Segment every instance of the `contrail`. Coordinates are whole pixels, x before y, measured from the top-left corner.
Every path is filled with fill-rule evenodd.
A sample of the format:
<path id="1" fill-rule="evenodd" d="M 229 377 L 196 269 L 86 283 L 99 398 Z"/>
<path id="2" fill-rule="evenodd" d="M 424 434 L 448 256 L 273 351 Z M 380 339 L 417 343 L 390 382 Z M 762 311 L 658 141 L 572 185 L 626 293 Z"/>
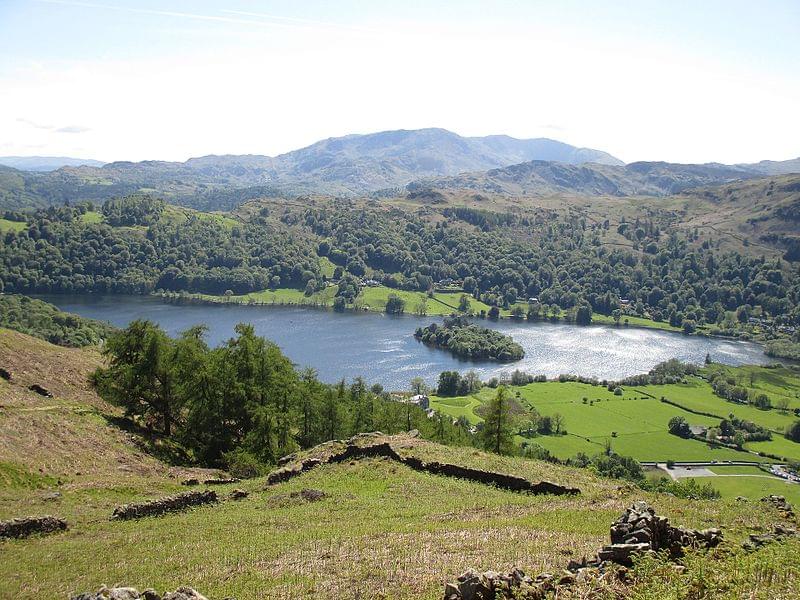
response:
<path id="1" fill-rule="evenodd" d="M 302 24 L 319 26 L 324 24 L 287 17 L 274 17 L 252 13 L 254 15 L 267 18 L 287 20 L 296 23 L 285 23 L 273 22 L 261 19 L 248 19 L 233 17 L 153 9 L 148 9 L 87 2 L 76 0 L 35 0 L 41 3 L 87 8 L 160 16 L 244 25 L 273 28 L 284 28 L 295 29 L 304 25 Z M 237 11 L 224 11 L 235 15 Z M 249 13 L 239 13 L 248 17 Z M 329 24 L 333 27 L 340 27 L 334 24 Z"/>

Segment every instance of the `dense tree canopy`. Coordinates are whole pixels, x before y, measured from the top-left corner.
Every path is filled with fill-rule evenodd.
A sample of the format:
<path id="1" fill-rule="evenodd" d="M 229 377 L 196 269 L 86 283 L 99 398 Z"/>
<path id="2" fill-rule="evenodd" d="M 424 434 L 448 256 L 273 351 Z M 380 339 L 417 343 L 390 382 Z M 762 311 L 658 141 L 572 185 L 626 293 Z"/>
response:
<path id="1" fill-rule="evenodd" d="M 86 207 L 53 207 L 37 211 L 28 218 L 28 227 L 18 233 L 8 232 L 0 240 L 0 276 L 6 292 L 88 292 L 147 293 L 156 289 L 196 291 L 221 294 L 230 288 L 235 294 L 264 289 L 275 284 L 303 289 L 310 279 L 322 279 L 313 247 L 307 238 L 293 233 L 280 224 L 263 221 L 231 225 L 217 219 L 191 215 L 184 222 L 175 222 L 153 215 L 144 218 L 134 206 L 137 202 L 159 207 L 147 198 L 138 198 L 109 210 L 121 221 L 153 222 L 147 226 L 113 227 L 105 223 L 87 223 L 80 218 Z"/>
<path id="2" fill-rule="evenodd" d="M 519 360 L 524 357 L 524 349 L 509 336 L 503 334 L 498 331 L 479 326 L 469 321 L 466 317 L 451 317 L 445 318 L 443 326 L 434 323 L 423 328 L 418 328 L 415 333 L 415 337 L 424 343 L 447 349 L 457 356 L 474 359 L 491 359 L 501 361 L 512 361 Z"/>
<path id="3" fill-rule="evenodd" d="M 363 264 L 375 270 L 386 285 L 424 290 L 440 280 L 463 280 L 465 290 L 491 305 L 505 305 L 534 296 L 542 306 L 555 305 L 563 309 L 579 308 L 584 304 L 599 313 L 609 315 L 620 308 L 623 300 L 635 311 L 681 326 L 686 319 L 696 324 L 724 322 L 730 311 L 744 310 L 745 321 L 754 307 L 784 322 L 800 322 L 800 284 L 796 273 L 790 273 L 780 260 L 718 251 L 707 245 L 693 246 L 688 238 L 665 233 L 651 221 L 626 223 L 624 234 L 632 241 L 629 248 L 602 244 L 603 226 L 572 221 L 548 214 L 496 218 L 466 209 L 444 210 L 445 220 L 434 220 L 400 209 L 360 208 L 356 210 L 346 201 L 304 211 L 303 222 L 310 230 L 330 241 L 330 259 L 341 264 Z M 592 316 L 585 309 L 576 311 L 576 317 L 586 323 Z"/>
<path id="4" fill-rule="evenodd" d="M 510 214 L 465 208 L 414 211 L 343 200 L 247 209 L 238 221 L 195 212 L 179 222 L 174 219 L 174 209 L 144 195 L 109 201 L 103 208 L 105 223 L 84 219 L 88 206 L 51 208 L 11 216 L 26 221 L 22 231 L 7 230 L 0 238 L 0 278 L 7 291 L 145 293 L 155 289 L 241 293 L 273 287 L 291 287 L 312 292 L 325 280 L 320 267 L 320 255 L 334 263 L 341 308 L 351 305 L 360 288 L 360 278 L 370 277 L 392 288 L 428 291 L 444 282 L 458 282 L 468 294 L 488 304 L 495 315 L 497 308 L 528 300 L 532 317 L 565 314 L 577 323 L 589 323 L 594 312 L 620 319 L 624 313 L 650 317 L 690 331 L 714 323 L 723 331 L 733 331 L 754 319 L 770 318 L 778 325 L 800 325 L 800 280 L 795 269 L 780 260 L 719 250 L 710 243 L 696 244 L 692 236 L 648 220 L 625 222 L 618 229 L 626 244 L 606 243 L 607 226 L 540 210 Z"/>
<path id="5" fill-rule="evenodd" d="M 109 400 L 124 407 L 128 415 L 143 425 L 179 441 L 199 463 L 210 465 L 236 465 L 244 455 L 257 463 L 268 464 L 297 449 L 363 432 L 379 430 L 388 433 L 403 431 L 410 425 L 424 435 L 446 443 L 469 443 L 469 435 L 464 428 L 447 420 L 430 419 L 422 409 L 412 404 L 395 401 L 387 394 L 369 386 L 359 377 L 350 384 L 327 385 L 320 382 L 312 370 L 298 371 L 276 345 L 254 334 L 253 326 L 241 324 L 236 327 L 236 336 L 218 348 L 210 349 L 204 341 L 205 327 L 192 327 L 176 339 L 169 338 L 158 326 L 146 321 L 135 321 L 108 341 L 105 350 L 109 365 L 96 373 L 94 379 L 101 394 Z"/>
<path id="6" fill-rule="evenodd" d="M 46 340 L 54 344 L 73 347 L 79 347 L 97 344 L 111 336 L 117 330 L 107 323 L 64 312 L 49 303 L 19 295 L 0 295 L 0 326 L 11 329 Z"/>

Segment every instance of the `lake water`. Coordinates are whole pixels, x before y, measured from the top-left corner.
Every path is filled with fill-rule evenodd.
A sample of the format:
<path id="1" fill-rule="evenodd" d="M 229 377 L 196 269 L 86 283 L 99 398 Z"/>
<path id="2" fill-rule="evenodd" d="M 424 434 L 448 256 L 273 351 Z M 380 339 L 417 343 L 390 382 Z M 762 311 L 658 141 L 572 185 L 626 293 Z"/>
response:
<path id="1" fill-rule="evenodd" d="M 524 349 L 527 356 L 519 362 L 502 364 L 459 360 L 446 351 L 430 348 L 416 341 L 413 335 L 416 328 L 441 319 L 433 317 L 395 316 L 373 313 L 335 313 L 331 311 L 297 307 L 263 307 L 236 305 L 173 305 L 154 297 L 102 296 L 48 296 L 42 298 L 69 312 L 110 322 L 121 327 L 138 318 L 148 319 L 161 325 L 169 334 L 174 335 L 198 323 L 209 326 L 208 342 L 214 346 L 234 335 L 234 326 L 241 322 L 251 323 L 258 334 L 273 340 L 298 366 L 315 368 L 323 381 L 330 382 L 362 376 L 369 383 L 380 383 L 390 390 L 406 389 L 412 377 L 421 376 L 432 385 L 443 370 L 476 371 L 483 380 L 519 369 L 552 377 L 566 372 L 605 379 L 615 379 L 646 372 L 659 362 L 672 358 L 701 364 L 708 352 L 713 360 L 728 364 L 765 364 L 769 361 L 759 344 L 699 337 L 646 329 L 604 326 L 581 327 L 563 324 L 479 320 L 482 325 L 510 334 Z"/>

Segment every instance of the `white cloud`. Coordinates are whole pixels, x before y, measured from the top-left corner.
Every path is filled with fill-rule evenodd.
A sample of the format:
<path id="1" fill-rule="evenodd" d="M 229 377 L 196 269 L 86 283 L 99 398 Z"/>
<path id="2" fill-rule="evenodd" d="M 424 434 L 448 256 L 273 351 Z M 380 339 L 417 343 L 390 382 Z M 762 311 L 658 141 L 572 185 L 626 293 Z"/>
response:
<path id="1" fill-rule="evenodd" d="M 431 27 L 397 21 L 356 30 L 325 22 L 282 19 L 253 13 L 213 18 L 214 28 L 197 31 L 208 43 L 156 59 L 119 59 L 21 64 L 0 80 L 0 138 L 23 145 L 44 143 L 51 154 L 74 154 L 79 146 L 104 159 L 180 159 L 210 153 L 278 154 L 329 136 L 398 128 L 444 127 L 465 135 L 505 133 L 519 137 L 552 136 L 573 144 L 606 150 L 627 161 L 648 160 L 745 162 L 766 158 L 783 159 L 799 155 L 800 121 L 794 117 L 800 102 L 800 80 L 784 81 L 737 66 L 645 44 L 627 48 L 624 42 L 578 39 L 533 26 L 503 30 Z M 207 16 L 149 10 L 166 17 L 205 21 Z M 54 135 L 56 131 L 82 133 L 78 136 Z M 33 123 L 61 123 L 39 127 Z"/>
<path id="2" fill-rule="evenodd" d="M 54 130 L 58 133 L 78 134 L 87 132 L 92 130 L 90 127 L 75 125 L 67 125 L 69 126 L 60 127 Z"/>

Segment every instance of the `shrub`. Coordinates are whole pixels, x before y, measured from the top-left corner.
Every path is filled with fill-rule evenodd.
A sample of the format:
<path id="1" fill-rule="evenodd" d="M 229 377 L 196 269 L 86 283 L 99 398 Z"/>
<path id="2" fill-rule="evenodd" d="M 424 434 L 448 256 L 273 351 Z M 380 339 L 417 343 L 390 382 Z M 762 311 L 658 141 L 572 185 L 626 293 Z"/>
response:
<path id="1" fill-rule="evenodd" d="M 240 478 L 251 478 L 266 474 L 268 468 L 262 463 L 252 453 L 239 449 L 226 453 L 223 457 L 226 469 L 233 477 Z"/>

